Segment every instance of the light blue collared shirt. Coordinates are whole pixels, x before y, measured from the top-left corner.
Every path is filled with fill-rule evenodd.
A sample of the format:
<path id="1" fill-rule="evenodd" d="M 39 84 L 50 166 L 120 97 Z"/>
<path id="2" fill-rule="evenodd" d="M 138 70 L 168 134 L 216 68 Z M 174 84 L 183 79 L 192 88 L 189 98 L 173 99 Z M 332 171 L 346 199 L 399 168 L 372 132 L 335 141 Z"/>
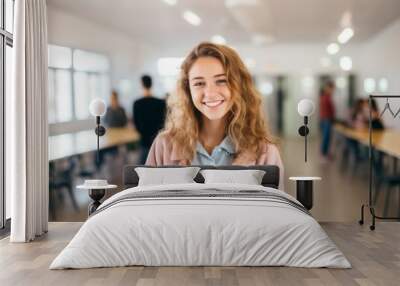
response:
<path id="1" fill-rule="evenodd" d="M 234 157 L 235 151 L 234 145 L 232 141 L 228 135 L 220 144 L 213 149 L 211 155 L 207 152 L 200 142 L 197 142 L 196 149 L 196 154 L 191 164 L 194 165 L 211 165 L 215 166 L 224 165 L 231 165 Z"/>

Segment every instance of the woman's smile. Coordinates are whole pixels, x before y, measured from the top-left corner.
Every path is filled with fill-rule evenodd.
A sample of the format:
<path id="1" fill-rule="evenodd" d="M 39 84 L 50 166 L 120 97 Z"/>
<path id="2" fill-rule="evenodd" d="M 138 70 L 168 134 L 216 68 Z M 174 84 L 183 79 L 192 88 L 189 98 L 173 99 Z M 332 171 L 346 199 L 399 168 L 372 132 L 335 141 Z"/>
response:
<path id="1" fill-rule="evenodd" d="M 207 107 L 210 108 L 214 108 L 218 107 L 224 103 L 226 101 L 222 99 L 218 99 L 220 100 L 209 100 L 201 102 Z"/>

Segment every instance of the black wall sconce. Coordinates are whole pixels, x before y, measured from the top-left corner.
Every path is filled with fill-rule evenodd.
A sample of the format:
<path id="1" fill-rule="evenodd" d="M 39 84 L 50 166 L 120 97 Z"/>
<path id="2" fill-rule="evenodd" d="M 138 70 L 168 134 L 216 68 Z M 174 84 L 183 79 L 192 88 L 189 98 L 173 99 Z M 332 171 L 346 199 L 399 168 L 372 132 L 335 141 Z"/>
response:
<path id="1" fill-rule="evenodd" d="M 302 99 L 298 104 L 298 105 L 297 109 L 299 114 L 304 117 L 304 125 L 299 128 L 298 131 L 299 135 L 304 137 L 305 139 L 305 162 L 307 162 L 307 137 L 309 133 L 308 122 L 308 117 L 312 115 L 314 111 L 315 107 L 313 101 L 309 99 Z"/>
<path id="2" fill-rule="evenodd" d="M 101 125 L 100 118 L 100 117 L 104 115 L 106 111 L 106 104 L 103 99 L 98 98 L 96 98 L 91 101 L 89 106 L 89 110 L 92 115 L 96 117 L 96 127 L 95 132 L 97 136 L 97 153 L 96 162 L 99 167 L 99 137 L 105 135 L 106 131 L 105 127 Z"/>

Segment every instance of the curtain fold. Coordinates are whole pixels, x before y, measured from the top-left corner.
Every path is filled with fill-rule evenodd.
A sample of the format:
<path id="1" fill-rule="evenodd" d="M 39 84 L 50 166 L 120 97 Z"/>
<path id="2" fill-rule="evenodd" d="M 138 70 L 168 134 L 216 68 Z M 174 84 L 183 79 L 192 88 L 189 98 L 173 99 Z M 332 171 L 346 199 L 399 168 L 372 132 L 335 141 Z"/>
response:
<path id="1" fill-rule="evenodd" d="M 10 181 L 12 210 L 11 215 L 11 231 L 10 242 L 25 242 L 30 241 L 46 232 L 48 228 L 48 135 L 47 102 L 48 95 L 47 62 L 48 57 L 47 46 L 47 25 L 46 0 L 21 0 L 15 2 L 14 39 L 13 58 L 14 56 L 13 91 L 11 102 L 10 127 L 7 136 L 11 136 L 9 141 L 11 146 L 9 146 Z"/>

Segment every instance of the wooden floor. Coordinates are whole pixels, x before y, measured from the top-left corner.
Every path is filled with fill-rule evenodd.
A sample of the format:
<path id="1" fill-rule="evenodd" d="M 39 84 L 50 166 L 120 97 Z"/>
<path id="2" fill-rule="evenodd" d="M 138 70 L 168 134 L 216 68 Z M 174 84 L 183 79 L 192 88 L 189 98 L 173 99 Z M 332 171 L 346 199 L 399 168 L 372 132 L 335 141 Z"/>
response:
<path id="1" fill-rule="evenodd" d="M 338 269 L 314 269 L 279 267 L 129 267 L 74 270 L 48 270 L 50 263 L 66 245 L 83 223 L 69 223 L 58 222 L 49 224 L 49 233 L 29 244 L 10 244 L 8 238 L 0 240 L 0 285 L 4 286 L 31 285 L 69 285 L 135 285 L 139 286 L 158 285 L 176 286 L 181 285 L 254 285 L 258 286 L 265 285 L 380 285 L 385 286 L 400 285 L 400 222 L 382 222 L 377 225 L 377 229 L 373 232 L 368 229 L 368 225 L 360 226 L 355 223 L 322 223 L 323 227 L 331 238 L 343 252 L 354 268 L 348 270 Z"/>

